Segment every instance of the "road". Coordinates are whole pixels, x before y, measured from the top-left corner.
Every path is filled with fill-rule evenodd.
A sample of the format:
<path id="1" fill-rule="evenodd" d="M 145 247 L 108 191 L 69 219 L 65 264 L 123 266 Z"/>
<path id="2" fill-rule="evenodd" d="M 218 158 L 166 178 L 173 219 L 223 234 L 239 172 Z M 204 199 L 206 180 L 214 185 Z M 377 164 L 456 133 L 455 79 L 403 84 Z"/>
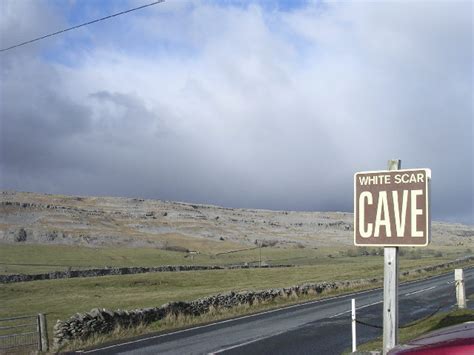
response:
<path id="1" fill-rule="evenodd" d="M 262 354 L 339 354 L 351 346 L 350 298 L 356 298 L 357 319 L 375 326 L 382 326 L 382 289 L 355 293 L 283 308 L 243 317 L 165 334 L 161 334 L 85 352 L 92 354 Z M 429 315 L 438 309 L 447 310 L 455 304 L 454 272 L 448 274 L 400 285 L 399 290 L 399 312 L 400 326 Z M 358 342 L 362 343 L 381 335 L 383 329 L 358 324 L 357 329 Z M 474 293 L 474 268 L 465 269 L 466 293 Z"/>

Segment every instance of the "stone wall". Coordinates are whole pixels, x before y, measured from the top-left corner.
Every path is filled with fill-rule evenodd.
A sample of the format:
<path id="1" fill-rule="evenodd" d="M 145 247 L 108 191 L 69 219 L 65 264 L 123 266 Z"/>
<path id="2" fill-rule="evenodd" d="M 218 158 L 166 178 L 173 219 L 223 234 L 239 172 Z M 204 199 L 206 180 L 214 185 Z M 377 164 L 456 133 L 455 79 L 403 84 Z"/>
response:
<path id="1" fill-rule="evenodd" d="M 82 277 L 93 277 L 119 275 L 136 274 L 154 272 L 170 272 L 191 271 L 210 270 L 241 269 L 258 268 L 258 266 L 242 265 L 230 265 L 226 266 L 210 265 L 166 265 L 154 267 L 109 267 L 79 270 L 57 271 L 48 273 L 34 274 L 14 274 L 0 275 L 0 283 L 8 283 L 32 281 Z M 465 262 L 474 261 L 474 255 L 449 262 L 440 264 L 417 269 L 404 271 L 401 275 L 405 276 L 425 272 L 429 272 L 454 266 Z M 262 265 L 261 268 L 278 268 L 293 267 L 296 265 Z"/>
<path id="2" fill-rule="evenodd" d="M 158 307 L 133 310 L 129 311 L 121 310 L 112 311 L 104 309 L 94 309 L 86 313 L 79 313 L 64 321 L 58 320 L 54 327 L 53 342 L 56 349 L 70 341 L 77 340 L 85 340 L 93 335 L 109 333 L 117 327 L 130 327 L 158 321 L 170 315 L 181 315 L 198 316 L 209 312 L 211 308 L 216 309 L 229 309 L 241 305 L 251 305 L 258 303 L 272 301 L 279 297 L 291 297 L 292 295 L 319 294 L 325 291 L 341 288 L 348 288 L 369 283 L 377 283 L 379 279 L 314 283 L 295 286 L 257 291 L 233 292 L 215 295 L 188 302 L 171 302 Z"/>
<path id="3" fill-rule="evenodd" d="M 417 274 L 425 272 L 430 272 L 451 267 L 465 263 L 474 261 L 474 256 L 469 256 L 461 258 L 448 262 L 430 266 L 426 266 L 426 267 L 409 270 L 402 272 L 402 275 L 405 276 Z"/>
<path id="4" fill-rule="evenodd" d="M 93 277 L 118 275 L 136 274 L 154 272 L 172 272 L 189 271 L 212 270 L 237 269 L 259 268 L 258 266 L 240 265 L 217 266 L 215 265 L 163 265 L 165 266 L 149 267 L 110 267 L 79 270 L 57 271 L 48 273 L 34 274 L 16 274 L 0 275 L 0 283 L 8 283 L 32 281 L 82 277 Z M 262 265 L 261 268 L 275 268 L 292 267 L 295 265 Z"/>
<path id="5" fill-rule="evenodd" d="M 58 320 L 54 327 L 53 343 L 56 349 L 68 342 L 76 340 L 84 340 L 94 335 L 101 334 L 106 334 L 112 331 L 117 327 L 132 327 L 141 324 L 145 325 L 162 319 L 170 315 L 184 315 L 197 316 L 207 313 L 211 309 L 229 309 L 241 305 L 252 305 L 256 303 L 272 301 L 280 297 L 288 297 L 295 295 L 319 294 L 325 291 L 347 288 L 352 288 L 363 285 L 375 284 L 384 280 L 374 278 L 351 281 L 343 281 L 311 283 L 283 288 L 279 288 L 256 291 L 232 292 L 206 297 L 188 302 L 170 302 L 159 307 L 131 310 L 132 311 L 120 310 L 112 311 L 104 309 L 94 309 L 86 313 L 79 313 L 64 321 Z M 426 272 L 451 267 L 465 262 L 474 261 L 474 255 L 450 262 L 403 272 L 404 276 Z"/>

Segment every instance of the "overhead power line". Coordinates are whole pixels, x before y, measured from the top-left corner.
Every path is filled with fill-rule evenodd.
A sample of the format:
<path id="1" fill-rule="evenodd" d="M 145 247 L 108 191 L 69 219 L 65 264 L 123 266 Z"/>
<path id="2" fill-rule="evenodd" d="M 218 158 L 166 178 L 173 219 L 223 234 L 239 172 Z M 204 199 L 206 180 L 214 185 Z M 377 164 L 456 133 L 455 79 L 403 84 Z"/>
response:
<path id="1" fill-rule="evenodd" d="M 158 4 L 163 2 L 166 0 L 160 0 L 151 3 L 120 12 L 101 18 L 94 20 L 78 25 L 68 28 L 52 33 L 36 38 L 14 45 L 6 48 L 0 49 L 0 52 L 2 52 L 28 44 L 45 39 L 46 38 L 50 37 L 69 31 L 85 26 L 102 21 L 118 16 L 122 15 L 138 10 Z"/>

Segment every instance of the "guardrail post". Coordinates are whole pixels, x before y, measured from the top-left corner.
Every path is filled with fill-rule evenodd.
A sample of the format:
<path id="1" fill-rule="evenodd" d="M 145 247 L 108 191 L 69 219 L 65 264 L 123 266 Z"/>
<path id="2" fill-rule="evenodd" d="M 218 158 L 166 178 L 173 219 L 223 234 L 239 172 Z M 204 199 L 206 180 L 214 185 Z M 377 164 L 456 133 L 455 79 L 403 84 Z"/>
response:
<path id="1" fill-rule="evenodd" d="M 40 313 L 39 315 L 38 313 L 38 332 L 39 336 L 38 347 L 39 351 L 48 351 L 49 349 L 48 341 L 47 326 L 46 319 L 45 315 Z"/>
<path id="2" fill-rule="evenodd" d="M 456 292 L 456 296 L 458 308 L 463 309 L 461 308 L 466 308 L 466 302 L 465 289 L 464 284 L 463 269 L 455 269 L 455 278 Z"/>

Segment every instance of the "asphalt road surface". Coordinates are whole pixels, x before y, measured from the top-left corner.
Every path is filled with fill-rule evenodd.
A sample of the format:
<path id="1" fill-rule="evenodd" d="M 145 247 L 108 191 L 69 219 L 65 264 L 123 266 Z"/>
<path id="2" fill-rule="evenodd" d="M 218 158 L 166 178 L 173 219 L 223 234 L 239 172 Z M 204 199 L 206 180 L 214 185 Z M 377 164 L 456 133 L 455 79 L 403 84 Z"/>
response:
<path id="1" fill-rule="evenodd" d="M 287 307 L 280 309 L 188 329 L 144 338 L 84 352 L 94 354 L 253 354 L 338 354 L 351 347 L 351 323 L 350 316 L 351 298 L 356 298 L 357 319 L 375 326 L 382 326 L 382 308 L 383 290 L 377 289 Z M 454 272 L 420 281 L 403 284 L 399 286 L 399 326 L 427 316 L 438 310 L 449 310 L 456 302 L 454 280 Z M 357 324 L 358 343 L 362 343 L 382 335 L 382 329 L 365 325 Z M 464 270 L 467 295 L 474 292 L 474 268 Z"/>

